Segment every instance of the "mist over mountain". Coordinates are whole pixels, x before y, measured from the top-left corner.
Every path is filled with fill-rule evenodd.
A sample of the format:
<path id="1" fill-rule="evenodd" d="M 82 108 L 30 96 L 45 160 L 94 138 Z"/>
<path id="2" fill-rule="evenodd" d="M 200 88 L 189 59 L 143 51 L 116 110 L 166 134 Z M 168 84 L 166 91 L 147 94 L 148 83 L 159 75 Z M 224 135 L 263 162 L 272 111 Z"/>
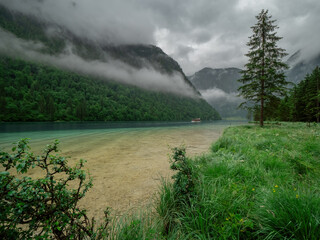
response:
<path id="1" fill-rule="evenodd" d="M 192 75 L 188 77 L 191 82 L 207 101 L 218 110 L 222 117 L 240 116 L 245 117 L 247 111 L 238 109 L 237 108 L 242 101 L 240 97 L 237 96 L 238 92 L 238 89 L 242 84 L 236 80 L 241 79 L 240 68 L 219 68 L 215 69 L 206 67 Z M 286 62 L 290 68 L 286 71 L 287 81 L 297 84 L 304 79 L 306 75 L 312 72 L 316 66 L 320 66 L 320 54 L 314 54 L 310 58 L 310 54 L 306 54 L 303 50 L 298 50 L 287 58 Z"/>
<path id="2" fill-rule="evenodd" d="M 318 53 L 318 54 L 313 55 L 311 58 L 304 55 L 302 50 L 298 50 L 298 51 L 291 55 L 286 62 L 289 66 L 289 70 L 288 68 L 286 75 L 287 75 L 287 80 L 296 84 L 303 80 L 307 74 L 309 74 L 314 70 L 316 66 L 320 66 L 320 49 Z"/>
<path id="3" fill-rule="evenodd" d="M 240 84 L 237 80 L 241 78 L 240 69 L 236 68 L 223 68 L 215 69 L 209 68 L 205 68 L 188 77 L 189 79 L 207 101 L 210 104 L 215 107 L 222 117 L 246 117 L 246 111 L 237 109 L 242 100 L 237 95 L 237 90 Z"/>
<path id="4" fill-rule="evenodd" d="M 198 94 L 184 74 L 178 63 L 156 46 L 143 44 L 128 44 L 116 45 L 107 41 L 105 43 L 76 35 L 68 29 L 55 23 L 38 18 L 33 15 L 28 15 L 12 10 L 10 10 L 0 5 L 0 26 L 3 30 L 0 31 L 1 38 L 0 51 L 4 54 L 34 61 L 42 62 L 82 73 L 105 77 L 123 83 L 138 86 L 146 89 L 158 91 L 171 92 L 182 95 L 196 97 Z"/>
<path id="5" fill-rule="evenodd" d="M 0 89 L 3 94 L 0 98 L 1 108 L 0 121 L 11 121 L 102 120 L 107 121 L 144 120 L 189 120 L 196 117 L 200 117 L 205 120 L 220 119 L 219 115 L 202 97 L 186 77 L 178 63 L 166 54 L 158 47 L 149 44 L 113 43 L 108 40 L 102 41 L 80 35 L 42 15 L 38 17 L 34 14 L 28 14 L 5 7 L 0 4 Z"/>

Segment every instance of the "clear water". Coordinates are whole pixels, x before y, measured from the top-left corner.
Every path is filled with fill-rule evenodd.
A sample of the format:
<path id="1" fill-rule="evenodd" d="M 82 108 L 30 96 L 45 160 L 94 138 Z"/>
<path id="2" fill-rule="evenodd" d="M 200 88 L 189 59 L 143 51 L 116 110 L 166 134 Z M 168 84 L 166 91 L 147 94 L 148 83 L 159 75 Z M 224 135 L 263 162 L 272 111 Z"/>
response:
<path id="1" fill-rule="evenodd" d="M 85 166 L 93 178 L 93 188 L 89 191 L 81 204 L 87 209 L 91 215 L 100 219 L 103 215 L 103 209 L 108 206 L 120 214 L 130 209 L 139 207 L 150 202 L 159 185 L 161 177 L 170 177 L 172 173 L 168 159 L 170 148 L 184 144 L 187 149 L 187 155 L 196 155 L 207 151 L 212 143 L 218 139 L 226 127 L 233 125 L 245 124 L 245 122 L 233 121 L 215 121 L 198 123 L 182 122 L 118 122 L 114 123 L 96 122 L 74 123 L 0 123 L 0 148 L 9 151 L 13 143 L 22 138 L 30 138 L 30 145 L 34 153 L 40 153 L 46 144 L 52 143 L 56 139 L 60 140 L 61 155 L 71 157 L 69 161 L 72 166 L 81 158 L 88 161 Z M 32 177 L 37 177 L 40 173 L 33 169 L 28 174 Z"/>
<path id="2" fill-rule="evenodd" d="M 61 139 L 72 137 L 76 137 L 98 133 L 105 133 L 105 134 L 118 132 L 119 133 L 137 131 L 147 131 L 151 129 L 156 129 L 169 130 L 174 128 L 183 131 L 183 129 L 192 129 L 196 131 L 205 128 L 209 129 L 213 126 L 216 128 L 246 123 L 242 121 L 213 121 L 209 122 L 194 123 L 188 122 L 41 122 L 19 123 L 0 123 L 0 147 L 6 147 L 22 138 L 30 138 L 31 142 L 34 141 Z"/>

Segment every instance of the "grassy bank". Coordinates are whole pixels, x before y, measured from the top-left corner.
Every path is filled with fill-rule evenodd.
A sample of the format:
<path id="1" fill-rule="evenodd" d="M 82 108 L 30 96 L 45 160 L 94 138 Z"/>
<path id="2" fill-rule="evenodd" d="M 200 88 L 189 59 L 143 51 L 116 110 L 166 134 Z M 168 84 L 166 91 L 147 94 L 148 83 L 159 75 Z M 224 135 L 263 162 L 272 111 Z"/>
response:
<path id="1" fill-rule="evenodd" d="M 279 125 L 270 125 L 263 128 L 255 126 L 246 126 L 234 127 L 227 129 L 219 141 L 212 145 L 210 153 L 191 160 L 185 157 L 184 149 L 176 149 L 172 166 L 177 172 L 173 183 L 164 182 L 161 188 L 158 201 L 155 206 L 156 212 L 151 222 L 149 217 L 132 219 L 126 224 L 122 224 L 122 234 L 121 239 L 284 239 L 318 239 L 320 230 L 320 126 L 309 127 L 301 123 L 283 123 Z"/>

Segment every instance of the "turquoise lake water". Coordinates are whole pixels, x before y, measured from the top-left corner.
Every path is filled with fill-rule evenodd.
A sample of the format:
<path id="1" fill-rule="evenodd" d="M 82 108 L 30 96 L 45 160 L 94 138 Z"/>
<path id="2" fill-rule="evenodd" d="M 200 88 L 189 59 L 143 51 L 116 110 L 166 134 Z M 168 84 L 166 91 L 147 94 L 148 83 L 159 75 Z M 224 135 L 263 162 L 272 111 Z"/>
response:
<path id="1" fill-rule="evenodd" d="M 225 128 L 236 125 L 246 124 L 246 122 L 234 121 L 214 121 L 201 123 L 179 122 L 116 122 L 112 123 L 98 122 L 72 123 L 0 123 L 0 149 L 10 151 L 12 144 L 22 138 L 30 138 L 31 151 L 40 154 L 45 145 L 51 143 L 58 138 L 60 142 L 61 155 L 70 157 L 69 162 L 72 166 L 81 158 L 87 160 L 85 167 L 90 173 L 93 178 L 93 187 L 87 194 L 81 204 L 88 209 L 89 214 L 99 219 L 103 218 L 103 210 L 107 205 L 120 214 L 126 211 L 147 205 L 151 200 L 157 190 L 161 177 L 168 178 L 173 174 L 171 170 L 168 156 L 171 152 L 170 148 L 182 145 L 186 146 L 188 156 L 193 156 L 208 151 L 212 143 L 221 136 Z M 31 177 L 37 177 L 41 174 L 35 169 L 28 172 Z"/>

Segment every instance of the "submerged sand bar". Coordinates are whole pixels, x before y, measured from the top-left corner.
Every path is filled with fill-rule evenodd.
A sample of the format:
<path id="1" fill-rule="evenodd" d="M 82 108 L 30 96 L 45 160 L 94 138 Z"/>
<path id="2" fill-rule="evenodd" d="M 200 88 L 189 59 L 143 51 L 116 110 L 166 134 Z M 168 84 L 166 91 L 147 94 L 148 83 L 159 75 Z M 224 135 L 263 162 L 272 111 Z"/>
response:
<path id="1" fill-rule="evenodd" d="M 0 149 L 9 150 L 13 143 L 22 137 L 26 137 L 31 138 L 30 145 L 33 151 L 38 153 L 43 149 L 46 144 L 51 143 L 56 139 L 60 140 L 61 155 L 72 157 L 69 161 L 72 165 L 81 158 L 87 160 L 86 167 L 93 178 L 93 188 L 87 193 L 82 205 L 89 210 L 89 215 L 99 218 L 103 217 L 103 211 L 108 205 L 118 214 L 149 204 L 159 185 L 161 177 L 169 177 L 173 174 L 169 167 L 168 154 L 170 154 L 170 147 L 174 147 L 183 144 L 187 147 L 187 155 L 191 156 L 196 154 L 200 154 L 207 151 L 212 143 L 220 137 L 224 129 L 230 125 L 241 124 L 241 122 L 213 122 L 209 123 L 193 124 L 179 126 L 147 127 L 132 128 L 72 130 L 33 132 L 0 133 Z M 37 171 L 31 171 L 30 176 L 37 177 Z"/>

